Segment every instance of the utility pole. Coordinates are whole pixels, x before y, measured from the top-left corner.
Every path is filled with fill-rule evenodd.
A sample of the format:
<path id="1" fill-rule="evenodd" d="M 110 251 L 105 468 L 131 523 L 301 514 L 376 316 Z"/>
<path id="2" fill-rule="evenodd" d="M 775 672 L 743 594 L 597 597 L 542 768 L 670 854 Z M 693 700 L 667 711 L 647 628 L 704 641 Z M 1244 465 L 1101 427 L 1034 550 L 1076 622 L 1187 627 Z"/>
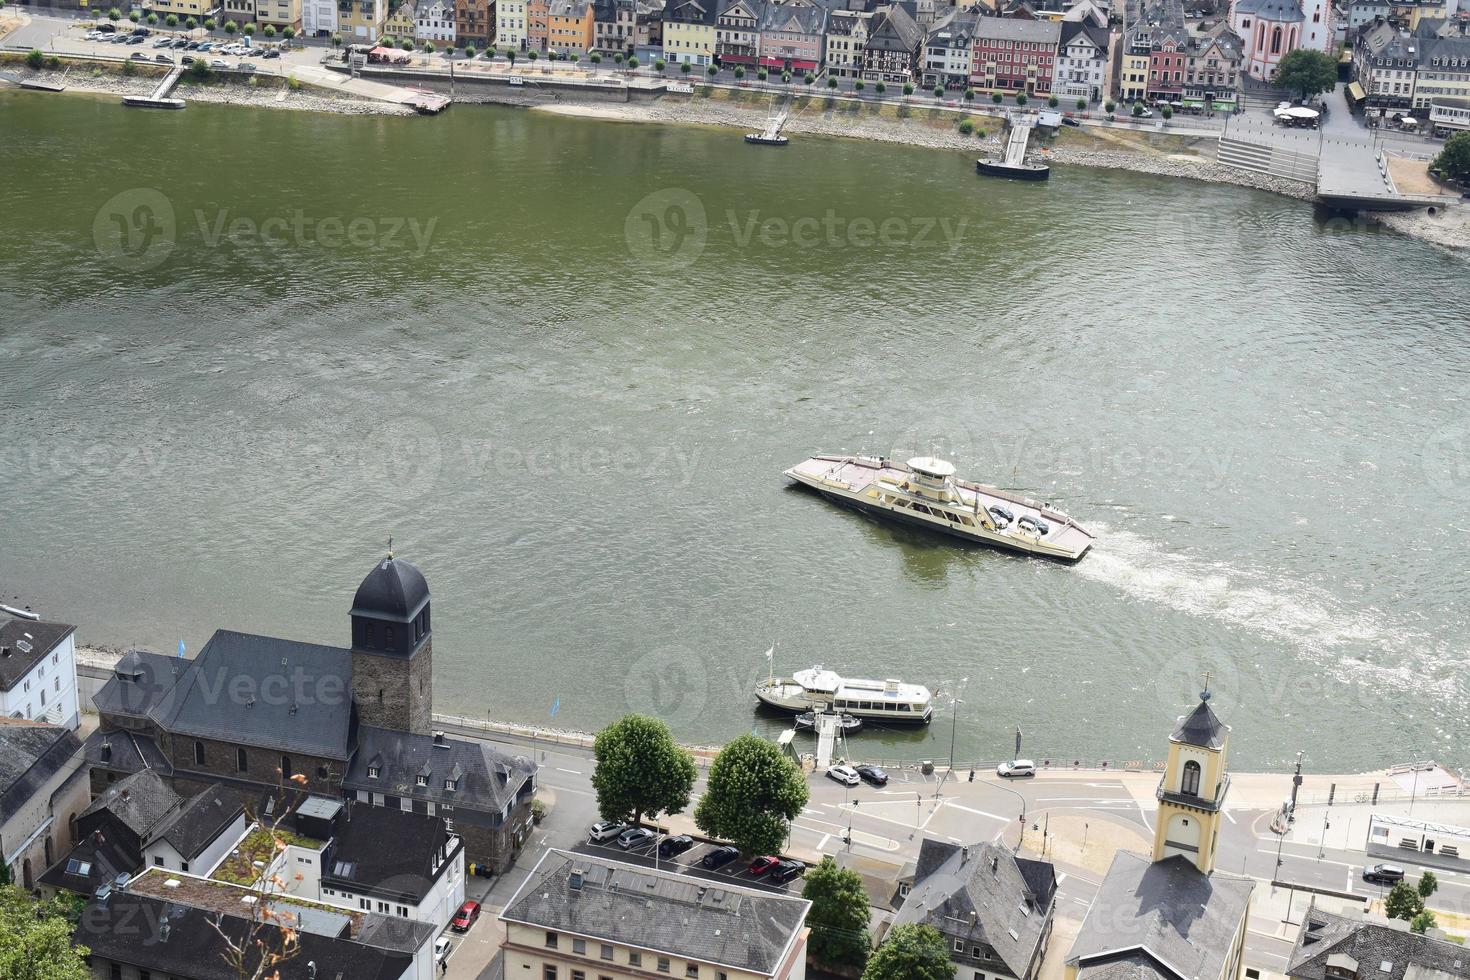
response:
<path id="1" fill-rule="evenodd" d="M 1298 751 L 1296 759 L 1295 772 L 1292 781 L 1292 788 L 1290 802 L 1287 817 L 1288 824 L 1294 822 L 1295 807 L 1297 802 L 1298 790 L 1302 783 L 1302 777 L 1301 770 L 1304 751 Z"/>
<path id="2" fill-rule="evenodd" d="M 961 678 L 956 693 L 950 697 L 952 722 L 951 729 L 951 738 L 949 750 L 949 762 L 946 772 L 936 786 L 935 799 L 939 798 L 943 785 L 954 769 L 954 756 L 957 725 L 958 706 L 964 703 L 958 695 L 962 693 L 967 683 L 968 678 Z"/>

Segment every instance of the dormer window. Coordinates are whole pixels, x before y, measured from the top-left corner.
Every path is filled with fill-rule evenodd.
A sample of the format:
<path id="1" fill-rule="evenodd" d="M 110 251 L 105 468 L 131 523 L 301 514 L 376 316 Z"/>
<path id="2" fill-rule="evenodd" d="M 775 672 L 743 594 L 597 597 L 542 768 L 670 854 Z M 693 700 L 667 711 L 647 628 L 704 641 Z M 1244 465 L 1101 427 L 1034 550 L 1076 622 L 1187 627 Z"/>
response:
<path id="1" fill-rule="evenodd" d="M 449 778 L 444 781 L 444 789 L 451 792 L 457 790 L 457 779 Z"/>
<path id="2" fill-rule="evenodd" d="M 415 781 L 416 786 L 425 787 L 428 785 L 428 776 L 421 774 L 416 776 Z"/>
<path id="3" fill-rule="evenodd" d="M 371 779 L 378 779 L 380 776 L 380 767 L 376 766 L 369 766 L 367 770 L 367 776 Z"/>

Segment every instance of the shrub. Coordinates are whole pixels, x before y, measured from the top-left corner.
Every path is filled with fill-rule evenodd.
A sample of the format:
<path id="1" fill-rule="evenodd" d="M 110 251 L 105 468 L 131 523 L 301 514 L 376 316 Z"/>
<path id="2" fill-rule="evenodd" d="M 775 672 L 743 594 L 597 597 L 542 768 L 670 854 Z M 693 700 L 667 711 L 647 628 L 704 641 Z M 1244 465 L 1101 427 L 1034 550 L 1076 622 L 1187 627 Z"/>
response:
<path id="1" fill-rule="evenodd" d="M 1051 95 L 1048 99 L 1048 106 L 1051 108 L 1057 108 L 1059 104 L 1059 100 L 1055 95 Z"/>
<path id="2" fill-rule="evenodd" d="M 902 89 L 904 95 L 907 96 L 912 95 L 914 91 L 913 83 L 905 82 Z"/>
<path id="3" fill-rule="evenodd" d="M 963 135 L 969 136 L 974 130 L 974 123 L 968 119 L 963 119 L 958 126 L 958 131 Z"/>
<path id="4" fill-rule="evenodd" d="M 253 36 L 257 31 L 255 24 L 251 23 L 244 24 L 242 31 L 247 36 Z"/>
<path id="5" fill-rule="evenodd" d="M 107 18 L 111 21 L 115 22 L 121 19 L 121 11 L 115 7 L 110 9 L 107 14 Z"/>
<path id="6" fill-rule="evenodd" d="M 743 80 L 746 76 L 746 69 L 742 66 L 738 66 L 733 70 L 734 77 L 738 80 Z"/>
<path id="7" fill-rule="evenodd" d="M 49 56 L 46 61 L 46 66 L 52 70 L 57 70 L 61 68 L 61 62 L 58 56 Z"/>
<path id="8" fill-rule="evenodd" d="M 975 97 L 975 92 L 973 88 L 965 88 L 963 95 L 964 100 L 968 102 L 973 102 Z"/>
<path id="9" fill-rule="evenodd" d="M 1087 107 L 1087 103 L 1086 99 L 1080 98 L 1076 100 L 1075 107 L 1077 111 L 1084 111 Z"/>
<path id="10" fill-rule="evenodd" d="M 976 134 L 979 139 L 983 140 L 987 138 L 987 131 L 983 129 L 979 129 Z"/>
<path id="11" fill-rule="evenodd" d="M 994 92 L 991 97 L 994 104 L 999 105 L 1002 103 L 1003 97 L 999 92 Z"/>
<path id="12" fill-rule="evenodd" d="M 942 99 L 945 93 L 945 91 L 942 85 L 936 85 L 933 91 L 933 93 L 936 99 Z"/>
<path id="13" fill-rule="evenodd" d="M 157 14 L 153 12 L 149 12 L 146 16 L 146 20 L 149 25 L 157 25 L 159 21 L 159 18 Z"/>
<path id="14" fill-rule="evenodd" d="M 415 42 L 410 38 L 406 37 L 401 39 L 400 46 L 403 50 L 413 50 L 415 47 Z"/>
<path id="15" fill-rule="evenodd" d="M 248 78 L 247 82 L 248 86 L 253 88 L 258 87 L 259 81 L 257 77 L 253 75 Z"/>
<path id="16" fill-rule="evenodd" d="M 1134 102 L 1131 113 L 1135 117 L 1142 117 L 1144 113 L 1144 107 L 1141 102 Z"/>
<path id="17" fill-rule="evenodd" d="M 175 27 L 179 24 L 179 19 L 176 14 L 170 13 L 165 18 L 165 24 L 170 27 Z"/>
<path id="18" fill-rule="evenodd" d="M 865 82 L 860 79 L 856 79 L 853 84 L 854 90 L 859 92 L 864 90 L 866 86 Z"/>
<path id="19" fill-rule="evenodd" d="M 223 28 L 226 34 L 233 35 L 238 31 L 238 26 L 236 22 L 232 20 L 230 20 L 225 23 Z"/>
<path id="20" fill-rule="evenodd" d="M 136 74 L 136 63 L 130 60 L 123 63 L 122 72 L 125 76 L 132 76 Z"/>
<path id="21" fill-rule="evenodd" d="M 1018 93 L 1016 96 L 1016 103 L 1019 108 L 1026 105 L 1028 101 L 1027 96 L 1023 93 Z"/>
<path id="22" fill-rule="evenodd" d="M 1116 108 L 1116 103 L 1111 99 L 1106 101 L 1104 106 L 1105 110 L 1108 114 L 1112 114 Z"/>
<path id="23" fill-rule="evenodd" d="M 636 57 L 629 57 L 626 62 L 627 66 L 630 70 L 635 70 L 639 67 L 640 63 Z"/>
<path id="24" fill-rule="evenodd" d="M 288 88 L 292 91 L 300 91 L 302 88 L 302 83 L 296 78 L 293 77 L 288 79 Z"/>
<path id="25" fill-rule="evenodd" d="M 205 81 L 209 79 L 212 74 L 207 64 L 202 60 L 197 60 L 187 69 L 187 73 L 190 78 L 197 81 Z"/>
<path id="26" fill-rule="evenodd" d="M 39 69 L 43 66 L 45 57 L 44 53 L 38 49 L 32 49 L 26 56 L 25 60 L 27 65 L 33 69 Z"/>

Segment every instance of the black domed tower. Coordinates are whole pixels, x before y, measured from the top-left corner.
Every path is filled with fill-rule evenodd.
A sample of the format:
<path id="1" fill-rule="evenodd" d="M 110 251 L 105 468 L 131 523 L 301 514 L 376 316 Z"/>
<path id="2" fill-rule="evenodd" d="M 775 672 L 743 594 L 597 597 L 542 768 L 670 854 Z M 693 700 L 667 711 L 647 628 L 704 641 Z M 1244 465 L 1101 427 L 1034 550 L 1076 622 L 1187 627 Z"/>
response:
<path id="1" fill-rule="evenodd" d="M 353 686 L 360 722 L 367 725 L 421 734 L 430 733 L 432 710 L 432 645 L 429 589 L 423 576 L 415 566 L 394 556 L 391 547 L 387 557 L 379 562 L 358 587 L 350 614 L 352 634 Z"/>

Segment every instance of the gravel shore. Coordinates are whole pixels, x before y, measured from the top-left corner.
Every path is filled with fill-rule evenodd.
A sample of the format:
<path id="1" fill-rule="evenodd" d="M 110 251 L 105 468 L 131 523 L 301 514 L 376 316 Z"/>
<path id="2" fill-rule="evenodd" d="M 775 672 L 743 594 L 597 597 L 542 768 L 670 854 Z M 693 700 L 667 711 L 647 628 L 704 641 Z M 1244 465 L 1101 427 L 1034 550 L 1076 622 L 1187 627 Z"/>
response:
<path id="1" fill-rule="evenodd" d="M 261 76 L 260 84 L 252 87 L 244 81 L 201 85 L 183 81 L 174 92 L 175 96 L 191 102 L 356 115 L 415 115 L 414 110 L 407 106 L 326 93 L 319 89 L 303 88 L 294 91 L 284 87 L 283 81 L 278 76 Z M 68 73 L 46 70 L 29 73 L 28 77 L 47 82 L 66 85 L 66 91 L 117 96 L 150 94 L 161 80 L 162 75 L 142 74 L 130 77 L 111 72 L 81 73 L 74 69 Z"/>

